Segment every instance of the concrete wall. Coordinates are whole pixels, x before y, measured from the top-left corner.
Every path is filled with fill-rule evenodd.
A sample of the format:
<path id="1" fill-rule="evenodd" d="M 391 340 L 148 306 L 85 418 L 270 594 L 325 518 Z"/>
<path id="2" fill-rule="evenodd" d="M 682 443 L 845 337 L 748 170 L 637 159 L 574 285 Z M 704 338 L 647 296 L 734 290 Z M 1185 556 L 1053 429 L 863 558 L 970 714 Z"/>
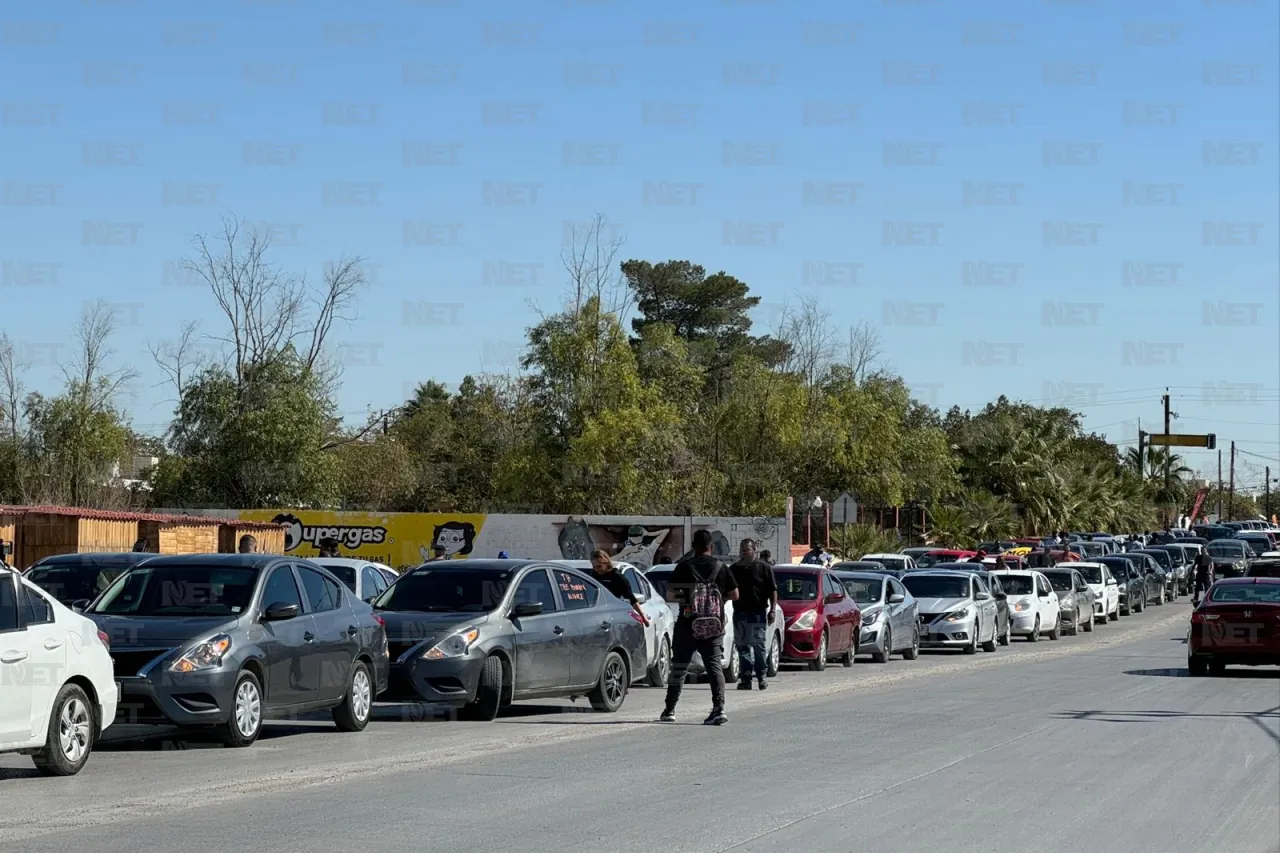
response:
<path id="1" fill-rule="evenodd" d="M 452 558 L 495 557 L 505 549 L 512 558 L 586 559 L 592 549 L 602 548 L 617 558 L 644 567 L 678 559 L 689 551 L 694 530 L 711 529 L 718 555 L 735 555 L 743 538 L 755 539 L 781 562 L 789 554 L 785 521 L 780 518 L 751 518 L 533 515 L 426 513 L 373 513 L 297 510 L 185 510 L 179 512 L 253 521 L 286 523 L 286 553 L 315 557 L 319 540 L 331 536 L 340 540 L 342 555 L 379 561 L 398 568 L 415 566 L 431 555 L 433 543 L 442 542 Z"/>

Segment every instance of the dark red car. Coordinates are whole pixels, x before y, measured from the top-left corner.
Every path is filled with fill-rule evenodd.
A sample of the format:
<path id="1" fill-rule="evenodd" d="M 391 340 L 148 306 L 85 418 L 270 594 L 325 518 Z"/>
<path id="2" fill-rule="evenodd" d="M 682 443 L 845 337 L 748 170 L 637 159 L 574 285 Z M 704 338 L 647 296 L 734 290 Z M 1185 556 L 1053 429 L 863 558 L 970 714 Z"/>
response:
<path id="1" fill-rule="evenodd" d="M 1193 611 L 1188 639 L 1188 669 L 1192 675 L 1221 674 L 1227 665 L 1263 666 L 1280 664 L 1280 577 L 1245 577 L 1224 579 L 1214 583 L 1199 606 Z"/>
<path id="2" fill-rule="evenodd" d="M 807 663 L 812 670 L 824 670 L 829 660 L 838 660 L 847 667 L 852 667 L 857 650 L 856 644 L 861 628 L 861 612 L 856 602 L 833 573 L 816 565 L 775 565 L 774 574 L 778 588 L 778 601 L 787 623 L 782 658 L 787 661 Z"/>

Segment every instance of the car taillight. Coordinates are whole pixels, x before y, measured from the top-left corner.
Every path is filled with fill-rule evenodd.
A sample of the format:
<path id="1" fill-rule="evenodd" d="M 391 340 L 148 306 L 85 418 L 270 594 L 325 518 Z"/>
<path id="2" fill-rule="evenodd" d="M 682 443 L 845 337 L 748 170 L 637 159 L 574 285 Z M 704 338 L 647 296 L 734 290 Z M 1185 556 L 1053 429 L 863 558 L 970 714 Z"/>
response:
<path id="1" fill-rule="evenodd" d="M 1194 611 L 1192 615 L 1192 624 L 1202 624 L 1207 621 L 1212 621 L 1217 620 L 1220 618 L 1219 614 L 1209 613 L 1205 613 L 1201 611 Z"/>
<path id="2" fill-rule="evenodd" d="M 641 623 L 640 616 L 634 610 L 627 613 L 637 624 Z"/>
<path id="3" fill-rule="evenodd" d="M 102 630 L 98 630 L 97 635 L 100 641 L 110 650 L 110 639 L 108 635 Z"/>
<path id="4" fill-rule="evenodd" d="M 373 617 L 377 623 L 381 626 L 385 628 L 385 621 L 382 617 L 375 613 Z"/>

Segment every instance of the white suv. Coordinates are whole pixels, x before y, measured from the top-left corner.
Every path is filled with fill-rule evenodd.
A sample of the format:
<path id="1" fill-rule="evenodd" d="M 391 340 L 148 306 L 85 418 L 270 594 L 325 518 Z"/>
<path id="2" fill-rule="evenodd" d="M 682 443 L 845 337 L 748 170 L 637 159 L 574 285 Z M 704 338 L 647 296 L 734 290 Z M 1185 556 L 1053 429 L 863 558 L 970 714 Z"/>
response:
<path id="1" fill-rule="evenodd" d="M 105 635 L 89 620 L 45 595 L 41 590 L 10 569 L 0 566 L 0 752 L 18 752 L 32 756 L 39 771 L 52 776 L 73 776 L 83 767 L 99 735 L 115 718 L 119 694 Z"/>

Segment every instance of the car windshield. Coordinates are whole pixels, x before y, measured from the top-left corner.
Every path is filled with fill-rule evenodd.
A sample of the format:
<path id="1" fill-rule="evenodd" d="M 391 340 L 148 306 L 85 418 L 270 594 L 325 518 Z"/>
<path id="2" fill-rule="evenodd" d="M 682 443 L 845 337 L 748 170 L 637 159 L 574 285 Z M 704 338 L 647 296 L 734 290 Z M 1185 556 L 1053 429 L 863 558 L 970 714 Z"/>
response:
<path id="1" fill-rule="evenodd" d="M 1216 540 L 1210 542 L 1206 547 L 1207 552 L 1212 556 L 1237 558 L 1245 555 L 1245 547 L 1243 542 L 1235 542 L 1223 540 Z"/>
<path id="2" fill-rule="evenodd" d="M 344 564 L 336 564 L 323 561 L 315 561 L 329 571 L 351 591 L 356 593 L 356 571 L 354 567 Z"/>
<path id="3" fill-rule="evenodd" d="M 888 568 L 902 568 L 906 566 L 906 558 L 899 556 L 882 557 L 878 556 L 871 556 L 862 558 L 867 562 L 877 563 Z"/>
<path id="4" fill-rule="evenodd" d="M 1217 603 L 1222 602 L 1257 603 L 1280 604 L 1280 584 L 1223 584 L 1214 586 L 1208 597 L 1209 601 Z"/>
<path id="5" fill-rule="evenodd" d="M 1055 591 L 1065 591 L 1069 592 L 1074 590 L 1074 584 L 1072 576 L 1069 572 L 1044 572 L 1046 577 Z"/>
<path id="6" fill-rule="evenodd" d="M 645 577 L 650 581 L 657 591 L 664 599 L 668 599 L 668 584 L 673 573 L 673 570 L 651 570 L 645 573 Z"/>
<path id="7" fill-rule="evenodd" d="M 970 579 L 959 577 L 936 576 L 908 574 L 902 578 L 902 582 L 915 598 L 942 598 L 947 599 L 968 598 L 970 593 Z"/>
<path id="8" fill-rule="evenodd" d="M 218 616 L 238 614 L 248 607 L 259 572 L 257 568 L 191 564 L 158 568 L 141 567 L 133 569 L 113 584 L 92 608 L 92 612 L 102 614 L 156 617 L 175 616 Z"/>
<path id="9" fill-rule="evenodd" d="M 33 567 L 26 572 L 25 577 L 60 602 L 65 603 L 94 598 L 130 567 L 127 565 L 86 561 L 77 563 L 61 562 Z"/>
<path id="10" fill-rule="evenodd" d="M 1021 575 L 1003 574 L 998 576 L 1005 592 L 1010 595 L 1029 595 L 1033 593 L 1034 587 L 1032 576 L 1026 575 Z"/>
<path id="11" fill-rule="evenodd" d="M 870 579 L 842 573 L 836 576 L 842 581 L 845 588 L 859 605 L 877 603 L 882 602 L 882 592 L 883 582 L 880 578 Z"/>
<path id="12" fill-rule="evenodd" d="M 498 608 L 504 599 L 513 575 L 512 570 L 471 568 L 465 569 L 442 568 L 438 569 L 419 569 L 402 577 L 382 594 L 374 603 L 374 609 L 392 611 L 445 612 L 490 612 Z"/>
<path id="13" fill-rule="evenodd" d="M 1099 584 L 1103 583 L 1103 576 L 1102 569 L 1095 567 L 1084 566 L 1078 570 L 1084 578 L 1087 584 Z"/>
<path id="14" fill-rule="evenodd" d="M 817 573 L 811 573 L 787 571 L 776 571 L 775 578 L 778 589 L 778 599 L 785 601 L 811 601 L 817 599 Z"/>
<path id="15" fill-rule="evenodd" d="M 1166 569 L 1172 566 L 1171 558 L 1167 552 L 1161 549 L 1153 549 L 1143 552 L 1152 558 L 1157 564 Z"/>
<path id="16" fill-rule="evenodd" d="M 924 554 L 916 560 L 918 566 L 922 567 L 926 567 L 949 562 L 954 562 L 958 559 L 953 556 L 945 554 Z"/>

